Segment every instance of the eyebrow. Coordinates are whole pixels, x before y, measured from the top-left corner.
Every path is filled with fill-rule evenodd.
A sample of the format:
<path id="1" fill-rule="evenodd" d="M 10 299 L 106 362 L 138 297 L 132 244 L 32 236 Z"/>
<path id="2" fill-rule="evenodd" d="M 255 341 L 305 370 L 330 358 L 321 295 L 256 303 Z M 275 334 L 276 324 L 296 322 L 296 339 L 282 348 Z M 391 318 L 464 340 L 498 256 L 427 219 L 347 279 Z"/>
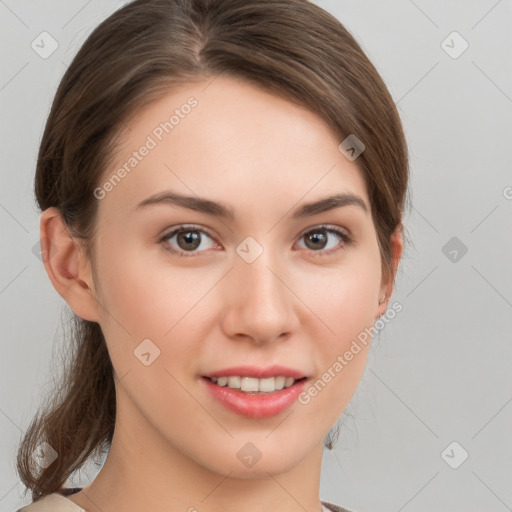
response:
<path id="1" fill-rule="evenodd" d="M 135 210 L 141 209 L 154 205 L 166 205 L 177 206 L 233 221 L 235 217 L 233 211 L 224 204 L 195 196 L 188 196 L 169 191 L 165 191 L 151 196 L 141 202 L 136 206 Z M 303 204 L 293 212 L 292 219 L 299 219 L 311 216 L 338 208 L 351 205 L 360 207 L 363 211 L 367 213 L 368 209 L 364 200 L 359 196 L 347 193 L 340 193 L 317 200 L 313 202 Z"/>

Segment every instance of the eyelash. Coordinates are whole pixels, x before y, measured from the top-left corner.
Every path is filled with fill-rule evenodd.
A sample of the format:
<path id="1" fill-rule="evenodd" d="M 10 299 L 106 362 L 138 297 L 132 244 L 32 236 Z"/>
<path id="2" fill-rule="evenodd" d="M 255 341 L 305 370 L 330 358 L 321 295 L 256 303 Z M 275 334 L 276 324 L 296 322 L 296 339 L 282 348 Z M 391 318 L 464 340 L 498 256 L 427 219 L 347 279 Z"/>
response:
<path id="1" fill-rule="evenodd" d="M 311 251 L 315 257 L 325 257 L 336 253 L 344 247 L 354 245 L 354 240 L 344 232 L 336 228 L 325 225 L 319 225 L 304 232 L 300 235 L 299 240 L 308 234 L 323 230 L 328 233 L 334 234 L 342 240 L 341 246 L 339 245 L 333 248 L 327 250 Z M 196 231 L 205 234 L 213 240 L 215 241 L 213 237 L 206 231 L 198 226 L 192 225 L 182 225 L 160 238 L 159 241 L 167 251 L 180 257 L 195 257 L 201 252 L 189 252 L 177 250 L 171 247 L 168 242 L 173 236 L 181 232 Z"/>

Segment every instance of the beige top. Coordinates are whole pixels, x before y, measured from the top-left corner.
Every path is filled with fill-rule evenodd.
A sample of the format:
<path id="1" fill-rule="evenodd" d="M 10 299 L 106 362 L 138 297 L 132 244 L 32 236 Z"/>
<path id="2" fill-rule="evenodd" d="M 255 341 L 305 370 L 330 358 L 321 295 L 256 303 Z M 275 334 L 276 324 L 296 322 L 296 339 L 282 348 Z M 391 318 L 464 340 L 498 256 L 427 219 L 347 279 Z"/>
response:
<path id="1" fill-rule="evenodd" d="M 16 512 L 87 512 L 86 510 L 80 507 L 60 493 L 73 494 L 69 489 L 60 490 L 62 491 L 50 494 L 32 503 L 17 510 Z M 321 501 L 323 512 L 354 512 L 327 502 Z M 79 488 L 74 488 L 78 493 Z"/>

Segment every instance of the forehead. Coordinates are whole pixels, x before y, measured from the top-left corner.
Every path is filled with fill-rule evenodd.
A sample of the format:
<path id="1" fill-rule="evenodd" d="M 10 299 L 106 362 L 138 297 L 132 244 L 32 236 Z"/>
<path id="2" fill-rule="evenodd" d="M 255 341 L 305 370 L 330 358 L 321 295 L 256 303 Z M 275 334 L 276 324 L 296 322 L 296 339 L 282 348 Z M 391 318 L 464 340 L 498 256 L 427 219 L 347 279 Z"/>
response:
<path id="1" fill-rule="evenodd" d="M 307 194 L 309 199 L 330 192 L 356 193 L 367 200 L 363 177 L 355 161 L 349 161 L 338 148 L 341 141 L 322 118 L 309 110 L 239 79 L 223 76 L 219 76 L 196 82 L 183 84 L 138 111 L 129 121 L 114 162 L 105 174 L 103 184 L 116 174 L 122 174 L 122 178 L 115 181 L 102 205 L 122 208 L 133 207 L 148 195 L 170 189 L 201 196 L 222 199 L 229 203 L 250 204 L 252 200 L 294 203 Z"/>

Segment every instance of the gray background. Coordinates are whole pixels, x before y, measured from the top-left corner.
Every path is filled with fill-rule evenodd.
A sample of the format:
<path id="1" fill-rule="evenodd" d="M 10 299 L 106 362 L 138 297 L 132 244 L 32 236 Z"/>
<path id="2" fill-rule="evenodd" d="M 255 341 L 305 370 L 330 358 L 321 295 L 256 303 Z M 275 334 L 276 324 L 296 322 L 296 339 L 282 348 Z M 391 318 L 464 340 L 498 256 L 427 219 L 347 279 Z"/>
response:
<path id="1" fill-rule="evenodd" d="M 405 219 L 410 240 L 405 252 L 392 301 L 399 301 L 404 308 L 375 340 L 364 376 L 342 420 L 343 427 L 335 450 L 324 454 L 320 498 L 363 512 L 512 510 L 512 345 L 512 274 L 511 267 L 512 187 L 511 158 L 512 132 L 512 4 L 510 0 L 434 1 L 418 0 L 368 1 L 317 0 L 318 4 L 334 14 L 354 35 L 382 75 L 398 105 L 408 140 L 411 160 L 411 195 L 413 206 Z M 2 232 L 0 279 L 1 342 L 0 465 L 0 510 L 11 512 L 30 501 L 14 470 L 16 447 L 54 373 L 59 371 L 59 355 L 65 344 L 61 323 L 68 307 L 53 288 L 39 258 L 32 252 L 39 239 L 39 218 L 32 191 L 37 150 L 50 104 L 64 70 L 90 31 L 124 1 L 28 1 L 0 0 L 1 73 L 0 77 L 1 153 L 0 223 Z M 42 31 L 48 31 L 60 46 L 44 60 L 30 46 Z M 74 477 L 68 484 L 85 483 L 96 474 L 90 469 Z M 455 30 L 470 46 L 459 56 L 464 41 L 458 36 L 447 38 Z M 465 450 L 470 456 L 460 465 Z"/>

